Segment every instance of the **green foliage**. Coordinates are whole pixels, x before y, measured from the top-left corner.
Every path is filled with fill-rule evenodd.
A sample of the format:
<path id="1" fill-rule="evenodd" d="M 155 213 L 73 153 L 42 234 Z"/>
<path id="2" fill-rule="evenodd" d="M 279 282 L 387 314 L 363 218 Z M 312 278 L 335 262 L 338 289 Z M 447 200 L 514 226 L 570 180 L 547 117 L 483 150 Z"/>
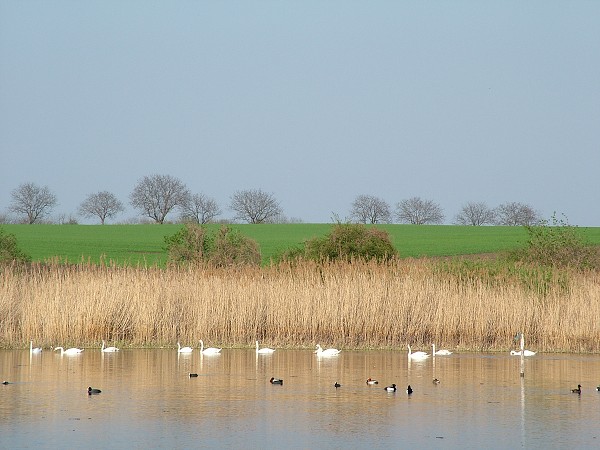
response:
<path id="1" fill-rule="evenodd" d="M 536 226 L 526 226 L 529 238 L 525 247 L 513 252 L 512 256 L 515 260 L 526 263 L 561 268 L 571 268 L 579 270 L 592 269 L 600 267 L 598 255 L 598 249 L 586 243 L 582 235 L 577 227 L 569 225 L 567 220 L 558 220 L 554 214 L 551 221 L 542 221 Z"/>
<path id="2" fill-rule="evenodd" d="M 0 228 L 0 265 L 6 264 L 10 263 L 14 261 L 19 262 L 29 262 L 31 258 L 21 250 L 18 247 L 16 238 L 13 234 L 9 234 L 4 232 L 3 228 Z"/>
<path id="3" fill-rule="evenodd" d="M 168 255 L 168 263 L 179 265 L 194 264 L 207 264 L 218 267 L 245 265 L 258 265 L 262 261 L 258 245 L 255 241 L 228 227 L 222 227 L 214 233 L 210 233 L 207 228 L 196 224 L 187 224 L 174 235 L 165 237 L 166 248 Z"/>
<path id="4" fill-rule="evenodd" d="M 296 259 L 300 257 L 307 259 L 319 261 L 327 260 L 331 261 L 338 260 L 350 261 L 354 259 L 387 261 L 399 255 L 394 247 L 386 231 L 373 227 L 368 227 L 362 224 L 339 223 L 334 225 L 330 233 L 325 236 L 313 238 L 305 242 L 304 247 L 293 248 L 283 255 L 282 259 Z"/>

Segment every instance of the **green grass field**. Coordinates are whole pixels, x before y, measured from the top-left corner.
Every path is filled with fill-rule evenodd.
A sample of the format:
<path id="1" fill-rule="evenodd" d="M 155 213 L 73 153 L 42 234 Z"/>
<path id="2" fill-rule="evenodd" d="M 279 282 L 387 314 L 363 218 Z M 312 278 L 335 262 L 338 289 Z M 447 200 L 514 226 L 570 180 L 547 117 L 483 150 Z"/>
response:
<path id="1" fill-rule="evenodd" d="M 102 259 L 120 264 L 164 265 L 166 258 L 164 247 L 164 237 L 172 235 L 180 229 L 181 225 L 1 225 L 5 232 L 16 235 L 19 247 L 37 261 L 43 261 L 53 258 L 70 262 L 89 261 L 98 262 Z M 491 253 L 515 248 L 526 243 L 527 231 L 521 227 L 495 227 L 386 225 L 378 226 L 388 231 L 394 244 L 402 257 L 436 256 L 448 256 L 468 254 Z M 242 224 L 231 226 L 259 243 L 264 263 L 268 263 L 273 256 L 310 238 L 327 234 L 333 224 L 266 224 L 256 225 Z M 600 245 L 600 228 L 580 228 L 587 242 Z M 209 225 L 214 228 L 220 225 Z"/>

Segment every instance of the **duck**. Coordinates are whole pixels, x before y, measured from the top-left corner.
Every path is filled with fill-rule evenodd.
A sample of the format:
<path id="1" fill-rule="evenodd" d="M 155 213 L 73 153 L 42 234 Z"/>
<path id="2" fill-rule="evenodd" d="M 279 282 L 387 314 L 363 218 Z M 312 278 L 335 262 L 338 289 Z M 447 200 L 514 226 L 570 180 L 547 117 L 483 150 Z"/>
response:
<path id="1" fill-rule="evenodd" d="M 106 341 L 102 340 L 102 345 L 101 352 L 105 352 L 109 353 L 114 352 L 118 352 L 119 350 L 119 348 L 113 346 L 111 347 L 105 347 L 105 342 Z"/>
<path id="2" fill-rule="evenodd" d="M 266 348 L 259 349 L 259 342 L 257 339 L 256 344 L 256 353 L 259 354 L 271 354 L 276 351 L 274 350 L 276 349 Z"/>
<path id="3" fill-rule="evenodd" d="M 188 346 L 184 347 L 181 347 L 179 342 L 177 342 L 178 348 L 178 353 L 183 353 L 187 354 L 188 353 L 192 353 L 193 351 L 193 349 L 192 348 Z"/>
<path id="4" fill-rule="evenodd" d="M 430 355 L 423 351 L 419 351 L 413 352 L 412 353 L 410 345 L 408 345 L 408 358 L 412 360 L 424 360 L 430 357 Z"/>
<path id="5" fill-rule="evenodd" d="M 383 389 L 388 392 L 394 392 L 398 389 L 397 388 L 395 384 L 391 384 L 393 385 L 387 386 Z"/>
<path id="6" fill-rule="evenodd" d="M 282 379 L 271 377 L 271 379 L 269 380 L 271 384 L 278 385 L 283 385 L 283 379 Z"/>
<path id="7" fill-rule="evenodd" d="M 597 386 L 597 391 L 600 391 L 600 386 Z"/>
<path id="8" fill-rule="evenodd" d="M 342 386 L 341 385 L 341 384 L 337 382 L 336 383 L 335 381 L 334 386 L 336 389 Z"/>
<path id="9" fill-rule="evenodd" d="M 201 354 L 206 355 L 215 355 L 220 354 L 221 350 L 221 348 L 216 348 L 212 347 L 204 348 L 204 345 L 203 340 L 200 340 L 201 349 L 200 350 Z"/>
<path id="10" fill-rule="evenodd" d="M 575 388 L 571 389 L 571 392 L 574 393 L 581 394 L 581 386 L 582 385 L 578 384 L 577 388 Z"/>
<path id="11" fill-rule="evenodd" d="M 189 373 L 189 377 L 192 378 L 198 377 L 198 374 L 196 373 Z"/>
<path id="12" fill-rule="evenodd" d="M 440 380 L 436 378 L 435 378 L 432 380 L 433 384 L 439 384 L 440 382 Z"/>
<path id="13" fill-rule="evenodd" d="M 0 384 L 5 385 L 11 384 L 11 383 L 5 380 L 6 381 L 4 381 Z"/>
<path id="14" fill-rule="evenodd" d="M 406 391 L 408 395 L 411 395 L 413 392 L 413 390 L 411 386 L 409 384 Z"/>
<path id="15" fill-rule="evenodd" d="M 373 380 L 373 379 L 369 377 L 366 381 L 366 384 L 369 385 L 374 385 L 378 384 L 378 381 L 377 380 Z"/>
<path id="16" fill-rule="evenodd" d="M 432 344 L 432 351 L 433 355 L 440 356 L 448 356 L 452 354 L 453 352 L 446 349 L 441 349 L 437 351 L 436 352 L 436 348 L 435 344 Z"/>
<path id="17" fill-rule="evenodd" d="M 93 388 L 90 386 L 87 391 L 88 393 L 88 395 L 100 394 L 102 390 Z"/>
<path id="18" fill-rule="evenodd" d="M 320 345 L 321 344 L 317 344 L 315 353 L 317 356 L 321 356 L 326 357 L 339 355 L 338 354 L 342 351 L 334 348 L 329 348 L 325 350 L 324 351 Z"/>
<path id="19" fill-rule="evenodd" d="M 42 352 L 42 348 L 40 347 L 34 348 L 33 345 L 33 341 L 30 341 L 30 353 L 33 354 L 38 354 Z"/>
<path id="20" fill-rule="evenodd" d="M 64 348 L 59 346 L 59 347 L 54 348 L 54 351 L 61 350 L 61 356 L 64 355 L 70 356 L 74 355 L 78 355 L 84 351 L 84 349 L 74 348 L 70 348 L 66 350 L 64 350 Z"/>
<path id="21" fill-rule="evenodd" d="M 534 356 L 537 352 L 532 351 L 528 350 L 523 350 L 523 356 Z M 516 356 L 520 356 L 521 355 L 521 351 L 517 351 L 514 350 L 510 351 L 510 355 Z"/>

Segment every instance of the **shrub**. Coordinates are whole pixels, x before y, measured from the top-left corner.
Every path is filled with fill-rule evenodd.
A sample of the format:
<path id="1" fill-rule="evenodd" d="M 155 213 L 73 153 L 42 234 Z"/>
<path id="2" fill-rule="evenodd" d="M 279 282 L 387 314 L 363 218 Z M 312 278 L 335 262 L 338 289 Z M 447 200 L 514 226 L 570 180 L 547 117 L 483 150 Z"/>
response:
<path id="1" fill-rule="evenodd" d="M 244 265 L 260 265 L 261 257 L 259 247 L 256 241 L 244 236 L 236 230 L 223 226 L 212 236 L 206 228 L 196 224 L 187 224 L 174 235 L 165 238 L 168 262 L 175 265 L 198 264 L 204 263 L 217 267 Z"/>
<path id="2" fill-rule="evenodd" d="M 0 265 L 10 263 L 14 261 L 19 262 L 29 262 L 31 258 L 21 250 L 19 249 L 17 244 L 16 237 L 12 234 L 4 233 L 4 229 L 0 228 Z"/>
<path id="3" fill-rule="evenodd" d="M 328 260 L 333 261 L 337 260 L 350 261 L 354 259 L 359 259 L 367 261 L 374 260 L 381 262 L 390 260 L 398 256 L 398 252 L 394 248 L 386 231 L 360 224 L 337 223 L 329 234 L 323 237 L 314 238 L 305 242 L 303 247 L 298 247 L 288 250 L 281 258 L 287 260 L 302 258 L 318 261 Z"/>

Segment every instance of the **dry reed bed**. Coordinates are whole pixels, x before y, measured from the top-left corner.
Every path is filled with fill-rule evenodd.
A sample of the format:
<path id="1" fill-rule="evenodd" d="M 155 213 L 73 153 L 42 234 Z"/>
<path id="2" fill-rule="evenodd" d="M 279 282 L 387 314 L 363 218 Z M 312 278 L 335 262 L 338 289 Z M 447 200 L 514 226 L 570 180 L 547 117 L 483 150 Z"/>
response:
<path id="1" fill-rule="evenodd" d="M 405 347 L 408 342 L 421 348 L 433 343 L 463 350 L 507 350 L 512 347 L 515 332 L 524 331 L 528 347 L 541 351 L 600 352 L 600 278 L 598 274 L 572 274 L 568 292 L 553 290 L 543 297 L 524 289 L 516 282 L 493 287 L 481 281 L 464 281 L 434 269 L 432 261 L 406 260 L 387 266 L 366 263 L 319 265 L 307 263 L 295 267 L 285 266 L 220 270 L 212 269 L 144 269 L 112 267 L 51 265 L 22 272 L 14 268 L 5 268 L 0 275 L 0 347 L 24 347 L 32 338 L 36 344 L 94 346 L 105 340 L 131 346 L 174 346 L 179 339 L 183 345 L 197 345 L 200 338 L 210 345 L 248 346 L 258 339 L 271 346 L 304 347 L 318 343 L 346 348 Z"/>

